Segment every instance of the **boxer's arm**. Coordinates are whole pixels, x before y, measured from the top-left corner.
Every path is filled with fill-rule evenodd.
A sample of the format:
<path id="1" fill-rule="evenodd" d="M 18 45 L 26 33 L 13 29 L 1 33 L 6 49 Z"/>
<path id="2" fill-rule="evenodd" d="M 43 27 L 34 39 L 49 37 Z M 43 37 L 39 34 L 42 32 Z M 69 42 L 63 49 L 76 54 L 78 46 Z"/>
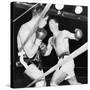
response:
<path id="1" fill-rule="evenodd" d="M 29 54 L 28 57 L 31 58 L 35 55 L 38 50 L 39 47 L 42 41 L 43 40 L 37 39 L 36 40 L 32 48 L 31 49 Z"/>
<path id="2" fill-rule="evenodd" d="M 64 30 L 64 34 L 66 38 L 72 39 L 76 40 L 75 35 L 75 34 L 70 32 L 66 30 Z"/>
<path id="3" fill-rule="evenodd" d="M 52 50 L 51 39 L 51 37 L 48 42 L 46 53 L 43 55 L 46 56 L 50 55 L 50 54 Z"/>
<path id="4" fill-rule="evenodd" d="M 64 30 L 64 34 L 65 34 L 67 38 L 71 39 L 78 40 L 82 38 L 82 31 L 81 30 L 76 28 L 75 31 L 75 33 L 72 33 L 68 31 Z"/>
<path id="5" fill-rule="evenodd" d="M 42 29 L 39 29 L 36 33 L 36 39 L 34 43 L 33 42 L 33 47 L 31 47 L 30 54 L 29 56 L 32 57 L 35 55 L 38 49 L 41 44 L 43 39 L 45 38 L 47 34 L 46 30 Z"/>
<path id="6" fill-rule="evenodd" d="M 52 50 L 52 46 L 49 44 L 47 47 L 47 48 L 46 52 L 44 56 L 46 56 L 50 55 L 50 54 Z"/>

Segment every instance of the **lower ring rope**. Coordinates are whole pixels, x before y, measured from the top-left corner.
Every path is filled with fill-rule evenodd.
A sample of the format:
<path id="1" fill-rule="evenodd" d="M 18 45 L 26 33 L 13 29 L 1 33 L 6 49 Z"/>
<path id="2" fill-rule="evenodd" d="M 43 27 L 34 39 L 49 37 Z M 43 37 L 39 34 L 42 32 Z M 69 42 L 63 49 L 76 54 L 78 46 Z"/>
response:
<path id="1" fill-rule="evenodd" d="M 57 64 L 44 73 L 42 76 L 37 79 L 36 79 L 28 85 L 25 87 L 29 87 L 32 86 L 32 85 L 40 80 L 54 71 L 59 67 L 65 63 L 69 62 L 71 59 L 68 58 L 74 58 L 83 53 L 88 49 L 88 43 L 86 41 L 86 43 L 76 50 L 66 58 L 65 59 L 61 61 Z"/>

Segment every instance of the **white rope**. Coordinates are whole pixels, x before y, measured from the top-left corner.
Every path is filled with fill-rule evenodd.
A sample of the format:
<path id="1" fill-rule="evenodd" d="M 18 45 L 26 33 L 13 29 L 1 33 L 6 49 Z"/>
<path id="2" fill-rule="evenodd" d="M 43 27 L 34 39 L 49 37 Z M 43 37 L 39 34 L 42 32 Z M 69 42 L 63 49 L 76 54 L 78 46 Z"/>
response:
<path id="1" fill-rule="evenodd" d="M 38 5 L 38 3 L 34 5 L 27 10 L 15 19 L 12 21 L 15 22 L 16 21 L 24 15 L 33 8 Z"/>
<path id="2" fill-rule="evenodd" d="M 81 46 L 81 47 L 76 50 L 66 58 L 51 68 L 43 74 L 40 78 L 36 79 L 28 85 L 25 87 L 29 87 L 40 80 L 44 77 L 48 75 L 54 71 L 59 67 L 64 64 L 70 61 L 71 59 L 68 58 L 74 58 L 86 51 L 88 48 L 88 44 L 86 42 L 85 44 Z"/>

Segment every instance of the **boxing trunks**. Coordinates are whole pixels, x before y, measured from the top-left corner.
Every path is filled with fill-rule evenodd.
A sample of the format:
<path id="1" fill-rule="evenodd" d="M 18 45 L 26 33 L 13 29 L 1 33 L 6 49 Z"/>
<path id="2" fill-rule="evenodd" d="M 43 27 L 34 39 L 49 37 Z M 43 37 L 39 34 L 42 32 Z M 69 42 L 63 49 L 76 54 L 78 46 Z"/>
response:
<path id="1" fill-rule="evenodd" d="M 71 60 L 68 62 L 64 64 L 60 67 L 57 69 L 60 70 L 66 73 L 67 75 L 68 76 L 64 79 L 66 80 L 74 76 L 75 75 L 74 70 L 74 65 L 75 67 L 74 62 L 74 61 L 71 57 Z M 69 53 L 70 52 L 66 52 L 62 53 L 59 57 L 58 55 L 58 60 L 60 60 L 60 61 L 67 57 L 68 57 Z"/>

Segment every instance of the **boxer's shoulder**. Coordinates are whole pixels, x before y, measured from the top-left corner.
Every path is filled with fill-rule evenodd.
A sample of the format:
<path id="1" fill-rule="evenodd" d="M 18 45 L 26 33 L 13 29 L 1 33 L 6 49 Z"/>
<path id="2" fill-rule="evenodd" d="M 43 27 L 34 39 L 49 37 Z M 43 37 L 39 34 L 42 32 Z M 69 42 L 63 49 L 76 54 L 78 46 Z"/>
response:
<path id="1" fill-rule="evenodd" d="M 64 36 L 66 36 L 70 35 L 70 32 L 68 30 L 64 30 L 62 31 Z"/>
<path id="2" fill-rule="evenodd" d="M 66 33 L 69 31 L 64 29 L 64 30 L 61 32 Z"/>
<path id="3" fill-rule="evenodd" d="M 50 42 L 54 37 L 52 35 L 49 39 Z"/>

